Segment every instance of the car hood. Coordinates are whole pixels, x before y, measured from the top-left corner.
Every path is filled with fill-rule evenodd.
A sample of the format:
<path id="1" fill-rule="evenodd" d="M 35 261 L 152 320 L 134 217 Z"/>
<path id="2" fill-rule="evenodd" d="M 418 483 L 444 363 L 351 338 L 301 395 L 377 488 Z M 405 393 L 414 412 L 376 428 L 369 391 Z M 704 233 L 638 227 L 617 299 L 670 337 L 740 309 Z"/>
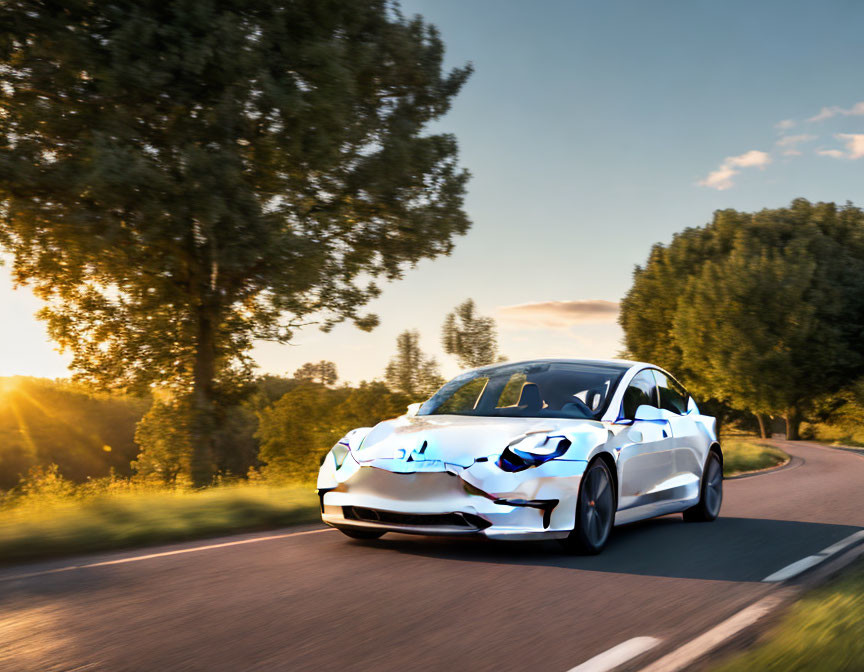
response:
<path id="1" fill-rule="evenodd" d="M 440 469 L 447 464 L 469 467 L 479 458 L 497 457 L 514 439 L 529 433 L 560 433 L 570 435 L 583 432 L 595 433 L 604 428 L 600 422 L 590 420 L 453 416 L 427 416 L 403 417 L 379 423 L 366 436 L 358 450 L 352 452 L 359 464 L 369 464 L 394 471 Z"/>

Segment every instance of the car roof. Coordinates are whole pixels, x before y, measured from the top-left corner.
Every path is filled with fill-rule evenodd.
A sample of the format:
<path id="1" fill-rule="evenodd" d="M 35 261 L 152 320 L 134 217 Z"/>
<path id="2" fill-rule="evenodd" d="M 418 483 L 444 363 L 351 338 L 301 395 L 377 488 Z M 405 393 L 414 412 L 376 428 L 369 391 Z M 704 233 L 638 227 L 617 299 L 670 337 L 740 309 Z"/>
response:
<path id="1" fill-rule="evenodd" d="M 480 367 L 473 370 L 478 371 L 500 367 L 511 366 L 526 365 L 536 363 L 562 363 L 612 366 L 624 369 L 628 369 L 636 367 L 654 366 L 644 362 L 640 362 L 622 359 L 568 358 L 539 358 L 533 359 L 501 362 L 491 365 Z"/>

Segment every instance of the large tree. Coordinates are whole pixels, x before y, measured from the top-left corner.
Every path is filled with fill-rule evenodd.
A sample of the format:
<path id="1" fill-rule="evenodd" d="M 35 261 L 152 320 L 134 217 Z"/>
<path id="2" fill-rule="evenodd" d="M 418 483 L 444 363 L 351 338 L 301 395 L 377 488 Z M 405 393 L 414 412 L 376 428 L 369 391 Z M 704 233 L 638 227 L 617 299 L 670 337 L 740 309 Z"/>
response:
<path id="1" fill-rule="evenodd" d="M 85 379 L 116 387 L 164 386 L 190 398 L 193 480 L 208 483 L 219 404 L 249 372 L 248 351 L 255 337 L 286 342 L 297 325 L 312 321 L 326 328 L 346 318 L 367 329 L 377 324 L 361 307 L 379 292 L 375 278 L 398 279 L 408 264 L 450 252 L 455 237 L 471 225 L 462 209 L 467 173 L 457 167 L 457 140 L 449 134 L 423 134 L 427 124 L 443 116 L 470 73 L 470 67 L 442 71 L 443 45 L 435 28 L 416 18 L 406 20 L 388 0 L 230 0 L 194 1 L 135 0 L 51 2 L 12 0 L 0 4 L 0 241 L 13 256 L 15 282 L 30 284 L 47 305 L 41 313 L 53 338 L 73 354 L 73 368 Z"/>
<path id="2" fill-rule="evenodd" d="M 491 364 L 499 359 L 497 332 L 494 318 L 477 315 L 475 302 L 469 298 L 459 305 L 447 315 L 442 327 L 442 344 L 445 352 L 456 356 L 461 366 L 465 368 L 475 368 Z"/>
<path id="3" fill-rule="evenodd" d="M 836 391 L 864 371 L 864 214 L 856 207 L 821 203 L 814 205 L 800 198 L 789 207 L 752 213 L 718 212 L 713 222 L 702 229 L 689 229 L 676 236 L 668 247 L 656 246 L 645 268 L 636 269 L 634 284 L 623 303 L 621 320 L 628 348 L 634 356 L 661 364 L 682 375 L 687 382 L 741 410 L 785 416 L 788 438 L 797 438 L 801 413 L 819 396 Z"/>

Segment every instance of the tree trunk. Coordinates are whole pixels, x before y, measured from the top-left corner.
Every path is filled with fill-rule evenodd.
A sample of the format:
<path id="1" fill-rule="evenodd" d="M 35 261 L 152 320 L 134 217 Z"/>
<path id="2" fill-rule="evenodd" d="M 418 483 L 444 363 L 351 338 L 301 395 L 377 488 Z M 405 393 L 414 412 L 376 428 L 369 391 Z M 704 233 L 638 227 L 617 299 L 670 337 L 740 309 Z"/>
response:
<path id="1" fill-rule="evenodd" d="M 761 439 L 766 439 L 771 438 L 772 434 L 770 427 L 770 418 L 766 418 L 765 414 L 759 413 L 754 413 L 759 425 L 760 435 Z"/>
<path id="2" fill-rule="evenodd" d="M 204 487 L 212 483 L 215 430 L 215 401 L 214 384 L 216 364 L 216 352 L 215 333 L 217 321 L 217 311 L 210 307 L 204 306 L 199 309 L 197 316 L 197 336 L 193 375 L 193 386 L 190 433 L 192 453 L 190 467 L 190 475 L 194 487 Z"/>
<path id="3" fill-rule="evenodd" d="M 792 441 L 799 440 L 799 431 L 801 420 L 800 413 L 797 408 L 792 407 L 787 412 L 785 417 L 786 423 L 786 439 Z"/>

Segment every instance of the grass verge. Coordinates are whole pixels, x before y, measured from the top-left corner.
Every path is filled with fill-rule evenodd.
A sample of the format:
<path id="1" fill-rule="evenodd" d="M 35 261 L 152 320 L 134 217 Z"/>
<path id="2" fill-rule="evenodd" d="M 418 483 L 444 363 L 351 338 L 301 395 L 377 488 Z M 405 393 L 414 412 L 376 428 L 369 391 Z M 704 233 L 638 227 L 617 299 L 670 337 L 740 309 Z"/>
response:
<path id="1" fill-rule="evenodd" d="M 831 672 L 861 670 L 864 659 L 864 562 L 859 561 L 850 571 L 822 587 L 811 592 L 794 604 L 778 625 L 770 631 L 750 650 L 720 664 L 713 672 L 749 672 L 755 670 L 762 672 Z"/>
<path id="2" fill-rule="evenodd" d="M 757 443 L 735 439 L 723 441 L 722 446 L 724 458 L 724 476 L 728 477 L 778 466 L 786 462 L 791 458 L 783 451 L 774 447 Z"/>
<path id="3" fill-rule="evenodd" d="M 98 551 L 214 536 L 220 534 L 271 528 L 320 520 L 317 496 L 311 487 L 290 486 L 238 485 L 217 487 L 202 491 L 151 491 L 99 495 L 83 499 L 57 502 L 45 507 L 23 507 L 4 510 L 0 516 L 0 564 L 78 553 Z"/>

